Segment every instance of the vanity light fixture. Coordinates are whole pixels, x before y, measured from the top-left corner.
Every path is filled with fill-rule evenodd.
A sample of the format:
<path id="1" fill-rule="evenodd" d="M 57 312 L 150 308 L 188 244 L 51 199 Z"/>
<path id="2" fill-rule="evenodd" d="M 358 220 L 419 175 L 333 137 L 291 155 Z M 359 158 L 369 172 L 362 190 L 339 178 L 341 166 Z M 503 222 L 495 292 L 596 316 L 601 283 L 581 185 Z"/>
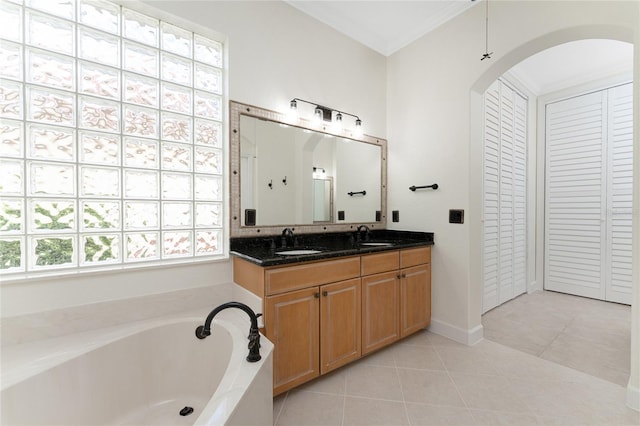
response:
<path id="1" fill-rule="evenodd" d="M 314 106 L 314 120 L 316 123 L 327 122 L 332 122 L 336 127 L 340 129 L 343 123 L 343 116 L 347 115 L 355 118 L 355 134 L 362 137 L 362 122 L 360 118 L 353 114 L 324 106 L 298 98 L 295 98 L 290 101 L 290 110 L 297 114 L 298 108 L 298 103 L 301 102 Z M 333 114 L 335 111 L 335 119 L 333 119 Z"/>

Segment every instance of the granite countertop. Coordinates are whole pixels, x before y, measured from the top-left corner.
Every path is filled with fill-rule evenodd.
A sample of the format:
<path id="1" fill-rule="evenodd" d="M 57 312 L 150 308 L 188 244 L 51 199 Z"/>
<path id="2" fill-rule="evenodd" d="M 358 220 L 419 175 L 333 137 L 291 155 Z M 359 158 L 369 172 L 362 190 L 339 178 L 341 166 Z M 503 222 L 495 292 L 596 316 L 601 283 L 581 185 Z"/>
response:
<path id="1" fill-rule="evenodd" d="M 368 238 L 362 231 L 360 241 L 357 240 L 355 232 L 347 232 L 294 235 L 293 244 L 289 243 L 288 247 L 284 246 L 282 237 L 278 235 L 261 237 L 254 237 L 232 238 L 230 244 L 231 254 L 261 266 L 273 266 L 356 255 L 430 245 L 434 244 L 434 233 L 387 230 L 373 230 L 368 233 Z M 307 250 L 318 251 L 317 253 L 294 255 L 285 255 L 277 253 L 295 250 Z"/>

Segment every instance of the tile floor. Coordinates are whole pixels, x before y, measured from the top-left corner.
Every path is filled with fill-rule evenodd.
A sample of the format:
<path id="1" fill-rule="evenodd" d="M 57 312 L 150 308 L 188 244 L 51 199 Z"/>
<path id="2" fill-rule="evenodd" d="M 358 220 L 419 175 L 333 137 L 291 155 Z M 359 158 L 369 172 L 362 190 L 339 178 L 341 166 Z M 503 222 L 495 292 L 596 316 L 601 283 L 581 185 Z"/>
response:
<path id="1" fill-rule="evenodd" d="M 554 292 L 546 291 L 522 295 L 486 313 L 482 319 L 485 338 L 556 363 L 567 366 L 626 387 L 629 375 L 630 363 L 630 306 L 606 302 Z"/>
<path id="2" fill-rule="evenodd" d="M 640 413 L 625 407 L 626 388 L 617 384 L 533 355 L 533 347 L 528 351 L 517 349 L 486 339 L 471 348 L 427 331 L 423 331 L 354 363 L 293 390 L 274 398 L 274 425 L 532 425 L 640 425 Z M 514 318 L 520 310 L 515 308 L 511 311 Z M 547 316 L 540 314 L 541 321 L 548 321 Z M 587 331 L 578 329 L 577 333 Z"/>

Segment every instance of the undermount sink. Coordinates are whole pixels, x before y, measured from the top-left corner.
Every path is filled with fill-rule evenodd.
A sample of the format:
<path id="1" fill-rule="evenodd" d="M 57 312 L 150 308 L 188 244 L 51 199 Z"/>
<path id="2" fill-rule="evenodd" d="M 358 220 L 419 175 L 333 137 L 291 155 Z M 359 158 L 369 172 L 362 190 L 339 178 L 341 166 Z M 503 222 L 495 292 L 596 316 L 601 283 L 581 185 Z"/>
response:
<path id="1" fill-rule="evenodd" d="M 291 250 L 275 252 L 275 254 L 280 255 L 287 256 L 308 255 L 321 253 L 321 250 L 305 249 L 301 249 L 297 250 Z"/>
<path id="2" fill-rule="evenodd" d="M 384 242 L 361 242 L 360 245 L 363 246 L 390 246 L 394 245 L 392 243 Z"/>

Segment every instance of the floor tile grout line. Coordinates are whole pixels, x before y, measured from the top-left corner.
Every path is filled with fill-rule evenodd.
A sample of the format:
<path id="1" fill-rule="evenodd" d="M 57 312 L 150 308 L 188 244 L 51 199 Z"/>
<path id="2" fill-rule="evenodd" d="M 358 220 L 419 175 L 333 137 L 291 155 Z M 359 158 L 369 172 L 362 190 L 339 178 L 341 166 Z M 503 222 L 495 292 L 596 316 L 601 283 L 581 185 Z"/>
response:
<path id="1" fill-rule="evenodd" d="M 460 392 L 458 387 L 450 373 L 450 372 L 441 356 L 436 349 L 436 354 L 440 360 L 442 364 L 449 379 L 453 385 L 455 390 L 463 404 L 465 409 L 471 414 L 469 410 L 469 407 L 467 403 Z M 472 418 L 474 418 L 474 422 L 478 422 L 477 421 L 473 416 L 472 414 Z"/>
<path id="2" fill-rule="evenodd" d="M 574 314 L 572 315 L 571 316 L 571 320 L 563 326 L 563 327 L 548 344 L 544 346 L 544 348 L 537 354 L 536 355 L 537 357 L 542 358 L 542 356 L 551 346 L 558 338 L 567 328 L 567 327 L 575 321 L 575 314 Z"/>
<path id="3" fill-rule="evenodd" d="M 283 400 L 277 415 L 273 422 L 274 425 L 277 425 L 282 412 L 287 401 L 289 395 L 289 391 L 287 391 L 284 396 L 284 400 Z"/>
<path id="4" fill-rule="evenodd" d="M 344 426 L 346 409 L 347 388 L 348 378 L 348 374 L 345 374 L 344 378 L 343 389 L 343 402 L 342 417 L 341 426 Z"/>
<path id="5" fill-rule="evenodd" d="M 404 401 L 397 399 L 379 398 L 369 397 L 357 395 L 345 395 L 346 397 L 355 399 L 366 400 L 377 401 L 384 402 L 401 403 Z"/>
<path id="6" fill-rule="evenodd" d="M 396 375 L 402 398 L 402 402 L 404 410 L 405 417 L 409 426 L 411 426 L 411 422 L 408 411 L 407 404 L 405 397 L 404 391 L 400 377 L 398 364 L 394 353 L 394 357 L 393 357 Z M 395 351 L 399 351 L 403 349 L 399 345 L 395 350 Z"/>

